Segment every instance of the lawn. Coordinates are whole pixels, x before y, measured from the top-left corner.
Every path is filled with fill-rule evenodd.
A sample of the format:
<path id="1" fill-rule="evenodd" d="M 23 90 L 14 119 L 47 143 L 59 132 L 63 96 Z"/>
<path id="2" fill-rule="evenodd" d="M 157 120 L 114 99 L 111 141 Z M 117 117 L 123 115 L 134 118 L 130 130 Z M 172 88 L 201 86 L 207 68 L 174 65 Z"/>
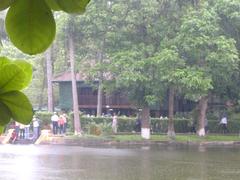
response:
<path id="1" fill-rule="evenodd" d="M 175 139 L 171 139 L 165 135 L 151 135 L 150 141 L 168 141 L 172 140 L 178 142 L 198 142 L 209 141 L 207 142 L 214 141 L 240 141 L 240 136 L 238 135 L 208 135 L 205 137 L 200 137 L 196 135 L 190 135 L 188 134 L 184 135 L 180 134 L 182 135 L 176 135 Z M 108 136 L 105 138 L 109 138 L 113 140 L 120 141 L 142 141 L 145 139 L 142 139 L 140 135 L 113 135 L 109 137 Z"/>
<path id="2" fill-rule="evenodd" d="M 204 137 L 200 137 L 194 134 L 177 134 L 175 138 L 173 139 L 170 138 L 166 135 L 160 134 L 162 135 L 151 135 L 151 136 L 150 140 L 146 140 L 141 137 L 140 134 L 128 134 L 106 135 L 102 135 L 98 136 L 90 135 L 85 134 L 85 135 L 81 137 L 77 136 L 70 136 L 64 137 L 68 139 L 91 140 L 99 140 L 110 141 L 125 142 L 129 142 L 134 141 L 132 142 L 141 141 L 157 141 L 155 142 L 163 141 L 168 142 L 166 141 L 185 142 L 218 142 L 235 141 L 239 141 L 240 143 L 240 135 L 233 135 L 213 134 L 209 134 Z"/>

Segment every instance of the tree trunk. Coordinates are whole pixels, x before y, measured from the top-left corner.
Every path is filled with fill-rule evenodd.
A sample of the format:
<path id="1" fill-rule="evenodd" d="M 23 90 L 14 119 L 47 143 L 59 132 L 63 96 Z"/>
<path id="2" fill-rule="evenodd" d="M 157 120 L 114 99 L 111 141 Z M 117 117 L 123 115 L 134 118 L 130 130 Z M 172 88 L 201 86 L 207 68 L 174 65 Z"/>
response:
<path id="1" fill-rule="evenodd" d="M 44 75 L 42 82 L 41 88 L 38 98 L 38 110 L 41 110 L 43 105 L 44 96 L 45 96 L 44 90 L 45 90 L 46 76 Z"/>
<path id="2" fill-rule="evenodd" d="M 103 74 L 100 70 L 99 75 L 99 81 L 98 90 L 97 105 L 97 117 L 100 117 L 102 114 L 102 107 L 103 91 L 102 83 L 103 81 Z M 103 55 L 102 52 L 98 52 L 97 54 L 97 58 L 100 63 L 102 63 L 103 59 Z"/>
<path id="3" fill-rule="evenodd" d="M 72 88 L 73 105 L 74 121 L 74 131 L 75 135 L 81 135 L 81 128 L 79 112 L 78 103 L 77 85 L 76 80 L 75 71 L 74 67 L 75 59 L 74 55 L 75 53 L 73 37 L 72 33 L 70 31 L 69 36 L 69 55 L 71 70 Z"/>
<path id="4" fill-rule="evenodd" d="M 169 99 L 168 104 L 169 102 L 168 109 L 169 109 L 168 112 L 169 119 L 168 120 L 168 130 L 167 135 L 172 138 L 176 137 L 175 136 L 174 124 L 173 120 L 174 114 L 174 97 L 175 91 L 173 87 L 170 87 L 169 90 L 169 96 L 168 94 Z"/>
<path id="5" fill-rule="evenodd" d="M 53 107 L 53 93 L 52 78 L 53 73 L 52 71 L 52 67 L 51 52 L 51 48 L 49 48 L 45 53 L 46 62 L 47 76 L 47 88 L 48 94 L 47 92 L 48 96 L 48 110 L 49 112 L 53 112 L 54 108 Z"/>
<path id="6" fill-rule="evenodd" d="M 97 117 L 100 117 L 102 114 L 102 103 L 103 95 L 102 82 L 103 81 L 99 80 L 98 90 L 97 105 Z"/>
<path id="7" fill-rule="evenodd" d="M 199 101 L 199 109 L 198 124 L 199 124 L 198 133 L 199 136 L 205 136 L 205 127 L 206 113 L 208 105 L 208 96 L 203 96 L 205 97 L 201 97 L 201 99 Z"/>
<path id="8" fill-rule="evenodd" d="M 143 107 L 142 112 L 141 129 L 141 134 L 142 138 L 146 139 L 150 139 L 150 110 L 148 106 L 144 106 L 146 107 Z"/>
<path id="9" fill-rule="evenodd" d="M 40 62 L 41 63 L 41 67 L 43 72 L 43 76 L 42 77 L 40 89 L 41 89 L 37 99 L 38 104 L 38 108 L 39 112 L 41 110 L 43 106 L 43 102 L 45 94 L 44 91 L 46 87 L 47 89 L 47 82 L 46 78 L 47 80 L 46 66 L 47 62 L 46 64 L 46 58 L 42 58 Z"/>

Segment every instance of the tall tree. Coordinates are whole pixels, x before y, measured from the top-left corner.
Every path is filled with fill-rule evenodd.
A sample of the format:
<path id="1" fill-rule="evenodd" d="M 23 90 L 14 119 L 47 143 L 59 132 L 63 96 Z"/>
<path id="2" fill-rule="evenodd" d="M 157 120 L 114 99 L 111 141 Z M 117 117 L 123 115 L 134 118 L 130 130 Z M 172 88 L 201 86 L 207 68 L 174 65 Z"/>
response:
<path id="1" fill-rule="evenodd" d="M 102 67 L 108 59 L 107 56 L 107 52 L 112 49 L 109 45 L 109 35 L 111 31 L 111 7 L 112 1 L 106 0 L 101 1 L 97 0 L 88 6 L 87 13 L 77 19 L 78 23 L 84 25 L 77 27 L 78 31 L 84 39 L 85 45 L 85 51 L 83 47 L 79 47 L 79 51 L 78 56 L 89 61 L 82 62 L 81 60 L 82 66 L 89 67 L 89 68 L 78 67 L 78 70 L 83 72 L 87 75 L 89 79 L 93 79 L 98 81 L 98 87 L 97 116 L 101 116 L 102 112 L 102 102 L 103 94 L 105 87 L 104 82 L 106 79 L 106 75 Z M 86 52 L 85 57 L 79 54 L 84 51 Z"/>
<path id="2" fill-rule="evenodd" d="M 74 121 L 74 130 L 75 134 L 81 134 L 80 113 L 79 115 L 79 112 L 78 96 L 77 89 L 76 77 L 75 68 L 75 51 L 74 34 L 74 28 L 73 24 L 74 22 L 73 17 L 70 17 L 69 26 L 68 36 L 69 46 L 69 57 L 71 69 L 72 88 L 72 90 L 73 105 Z"/>
<path id="3" fill-rule="evenodd" d="M 156 75 L 157 77 L 155 81 L 160 84 L 166 89 L 165 92 L 168 90 L 168 112 L 169 110 L 168 116 L 169 120 L 168 121 L 168 136 L 171 137 L 175 137 L 174 122 L 173 123 L 174 111 L 174 101 L 175 95 L 177 92 L 181 87 L 180 81 L 182 77 L 182 72 L 185 68 L 185 64 L 183 60 L 179 58 L 178 53 L 173 49 L 168 49 L 166 48 L 155 54 L 155 55 L 152 59 L 153 66 L 156 68 Z"/>
<path id="4" fill-rule="evenodd" d="M 52 56 L 51 48 L 49 48 L 45 53 L 46 64 L 47 74 L 47 83 L 48 105 L 48 110 L 49 112 L 53 112 L 54 109 L 52 108 L 54 107 L 53 104 L 53 93 L 52 78 L 53 74 L 52 70 L 53 72 L 52 65 L 52 60 L 51 62 L 52 57 L 51 54 Z"/>
<path id="5" fill-rule="evenodd" d="M 178 38 L 179 46 L 179 51 L 181 55 L 185 60 L 188 66 L 196 68 L 196 70 L 203 72 L 205 76 L 212 81 L 211 83 L 213 88 L 211 91 L 211 86 L 209 86 L 209 90 L 199 94 L 199 118 L 198 120 L 199 124 L 198 133 L 201 137 L 205 135 L 204 124 L 206 117 L 207 104 L 209 96 L 212 94 L 218 94 L 220 90 L 225 90 L 228 84 L 231 80 L 232 75 L 238 70 L 238 65 L 239 61 L 235 43 L 233 39 L 225 37 L 222 33 L 219 23 L 219 19 L 216 13 L 212 7 L 209 7 L 207 3 L 204 3 L 196 10 L 189 11 L 184 18 L 181 26 L 180 31 Z"/>

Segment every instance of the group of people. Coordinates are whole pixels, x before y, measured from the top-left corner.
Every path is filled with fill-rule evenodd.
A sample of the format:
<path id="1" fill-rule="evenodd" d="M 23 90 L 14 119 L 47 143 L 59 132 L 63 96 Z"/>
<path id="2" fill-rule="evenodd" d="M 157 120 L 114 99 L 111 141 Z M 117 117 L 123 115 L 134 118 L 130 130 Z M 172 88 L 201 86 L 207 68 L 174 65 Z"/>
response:
<path id="1" fill-rule="evenodd" d="M 14 129 L 12 133 L 10 138 L 10 142 L 13 143 L 17 140 L 19 139 L 32 140 L 37 140 L 40 135 L 40 119 L 35 115 L 34 114 L 32 121 L 32 123 L 27 125 L 22 124 L 15 121 L 13 123 L 11 128 Z M 59 116 L 55 111 L 54 113 L 51 117 L 52 125 L 52 132 L 54 135 L 59 134 L 64 134 L 66 133 L 67 123 L 67 116 L 65 113 L 61 113 Z"/>
<path id="2" fill-rule="evenodd" d="M 60 134 L 62 135 L 66 133 L 67 125 L 67 115 L 64 113 L 60 113 L 62 114 L 58 115 L 57 112 L 53 112 L 55 113 L 51 116 L 52 128 L 52 133 L 55 135 Z"/>
<path id="3" fill-rule="evenodd" d="M 14 130 L 13 131 L 11 135 L 10 141 L 13 143 L 17 140 L 20 139 L 32 140 L 36 140 L 40 135 L 40 120 L 34 115 L 33 117 L 32 124 L 25 125 L 14 121 L 12 125 L 11 125 Z"/>

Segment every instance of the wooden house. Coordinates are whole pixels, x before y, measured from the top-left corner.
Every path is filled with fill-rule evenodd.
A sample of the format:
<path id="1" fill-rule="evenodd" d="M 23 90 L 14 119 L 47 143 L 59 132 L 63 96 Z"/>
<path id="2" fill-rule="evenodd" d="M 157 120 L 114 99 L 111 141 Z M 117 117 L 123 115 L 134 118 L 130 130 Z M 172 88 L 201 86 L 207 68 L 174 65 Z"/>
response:
<path id="1" fill-rule="evenodd" d="M 80 111 L 84 112 L 85 114 L 96 115 L 97 107 L 97 91 L 98 81 L 91 82 L 91 85 L 86 83 L 86 77 L 77 73 L 76 75 L 77 87 L 79 107 Z M 127 116 L 135 114 L 139 109 L 128 101 L 127 95 L 122 92 L 115 92 L 111 94 L 103 93 L 102 112 L 105 114 L 109 113 L 113 114 L 113 111 L 118 112 L 122 115 L 127 115 Z M 72 95 L 71 72 L 64 72 L 53 79 L 53 83 L 58 83 L 59 87 L 59 108 L 63 110 L 68 110 L 72 109 Z M 162 105 L 158 103 L 151 107 L 150 113 L 152 117 L 168 116 L 168 108 L 167 95 Z M 182 98 L 177 97 L 175 100 L 175 106 L 174 108 L 176 112 L 187 112 L 192 110 L 194 106 L 194 103 L 186 100 Z"/>
<path id="2" fill-rule="evenodd" d="M 91 115 L 96 115 L 97 103 L 97 89 L 98 81 L 94 81 L 91 85 L 86 83 L 85 77 L 81 76 L 80 74 L 76 74 L 77 87 L 79 107 L 80 111 L 84 112 Z M 108 94 L 104 93 L 103 96 L 102 109 L 104 114 L 108 113 L 112 111 L 120 112 L 123 114 L 128 115 L 134 112 L 136 108 L 132 105 L 124 94 L 120 92 L 114 92 L 116 93 Z M 71 73 L 69 72 L 64 72 L 53 79 L 53 83 L 58 83 L 59 87 L 59 108 L 62 109 L 67 110 L 72 109 L 72 94 Z"/>

